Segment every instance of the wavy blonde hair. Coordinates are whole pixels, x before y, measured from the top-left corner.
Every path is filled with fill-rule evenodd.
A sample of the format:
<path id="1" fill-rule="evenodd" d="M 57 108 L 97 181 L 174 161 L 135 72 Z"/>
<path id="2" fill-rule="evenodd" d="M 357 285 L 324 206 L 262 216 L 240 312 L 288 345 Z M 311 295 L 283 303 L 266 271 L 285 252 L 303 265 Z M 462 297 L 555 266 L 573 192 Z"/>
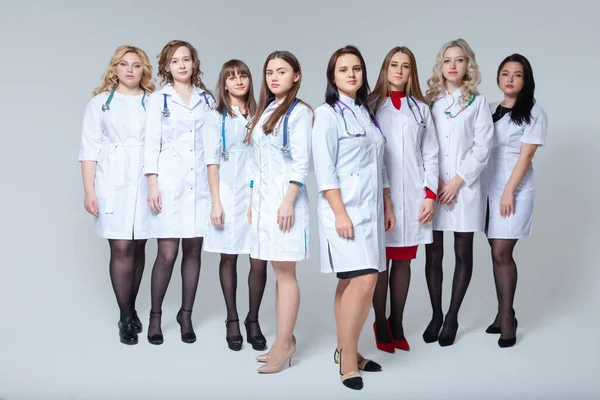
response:
<path id="1" fill-rule="evenodd" d="M 429 88 L 426 93 L 426 99 L 428 103 L 435 102 L 445 89 L 445 79 L 442 73 L 442 67 L 445 52 L 452 47 L 458 47 L 462 49 L 466 55 L 468 61 L 467 70 L 463 79 L 463 83 L 460 89 L 462 93 L 460 101 L 463 105 L 467 104 L 474 95 L 478 94 L 477 87 L 480 82 L 481 78 L 479 67 L 476 61 L 475 54 L 467 42 L 464 39 L 461 38 L 445 43 L 437 54 L 432 76 L 427 81 Z"/>
<path id="2" fill-rule="evenodd" d="M 118 64 L 127 53 L 133 53 L 139 56 L 143 65 L 143 71 L 142 78 L 140 82 L 140 87 L 148 94 L 152 93 L 155 89 L 155 86 L 152 82 L 152 66 L 146 53 L 142 49 L 129 45 L 122 45 L 115 50 L 106 71 L 102 77 L 100 85 L 93 91 L 92 95 L 95 96 L 101 93 L 113 90 L 117 88 L 119 83 L 116 72 L 116 68 Z"/>
<path id="3" fill-rule="evenodd" d="M 170 40 L 163 48 L 158 58 L 158 76 L 162 79 L 161 84 L 173 84 L 173 77 L 171 73 L 166 70 L 175 52 L 181 47 L 187 47 L 190 51 L 192 60 L 191 83 L 195 87 L 200 88 L 207 92 L 209 92 L 207 88 L 201 79 L 202 73 L 200 67 L 200 61 L 197 50 L 188 42 L 181 40 Z"/>

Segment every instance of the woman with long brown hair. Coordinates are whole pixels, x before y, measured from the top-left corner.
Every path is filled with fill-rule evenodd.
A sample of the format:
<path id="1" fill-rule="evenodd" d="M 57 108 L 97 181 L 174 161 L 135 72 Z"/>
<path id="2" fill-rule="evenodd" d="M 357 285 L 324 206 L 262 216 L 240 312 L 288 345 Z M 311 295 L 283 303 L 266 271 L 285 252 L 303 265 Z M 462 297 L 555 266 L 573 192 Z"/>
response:
<path id="1" fill-rule="evenodd" d="M 158 254 L 152 271 L 150 325 L 148 331 L 148 342 L 158 345 L 164 343 L 161 328 L 162 304 L 172 273 L 180 242 L 182 242 L 182 260 L 181 269 L 183 289 L 181 306 L 176 319 L 181 329 L 181 341 L 193 344 L 196 340 L 191 318 L 200 272 L 200 258 L 203 239 L 208 221 L 209 193 L 204 156 L 203 128 L 207 114 L 214 106 L 214 100 L 201 80 L 200 63 L 196 49 L 187 42 L 175 40 L 166 44 L 160 53 L 158 74 L 166 85 L 153 98 L 148 107 L 147 127 L 144 164 L 144 172 L 147 176 L 149 189 L 148 204 L 153 211 L 151 221 L 152 235 L 158 240 Z"/>
<path id="2" fill-rule="evenodd" d="M 230 349 L 236 351 L 241 350 L 243 339 L 240 332 L 236 301 L 238 254 L 250 254 L 250 224 L 246 217 L 247 207 L 250 197 L 249 176 L 249 167 L 252 160 L 252 147 L 245 141 L 252 117 L 256 114 L 256 104 L 254 96 L 252 76 L 248 67 L 243 61 L 234 59 L 223 64 L 217 86 L 217 108 L 210 113 L 207 121 L 205 162 L 208 170 L 208 178 L 211 194 L 210 224 L 208 230 L 204 247 L 206 251 L 221 253 L 219 272 L 220 281 L 227 309 L 226 330 L 226 340 Z M 266 339 L 262 333 L 258 321 L 258 316 L 267 278 L 266 261 L 250 258 L 250 271 L 248 276 L 249 298 L 249 310 L 245 322 L 247 340 L 255 350 L 264 350 L 266 346 Z"/>
<path id="3" fill-rule="evenodd" d="M 287 51 L 275 51 L 269 55 L 264 63 L 259 103 L 247 139 L 253 146 L 253 159 L 250 185 L 252 189 L 248 214 L 251 225 L 251 258 L 272 262 L 276 278 L 276 299 L 277 331 L 276 338 L 268 354 L 258 356 L 257 360 L 267 362 L 258 369 L 259 373 L 278 373 L 287 365 L 291 365 L 291 360 L 296 348 L 293 334 L 299 306 L 300 296 L 296 273 L 296 262 L 309 259 L 309 198 L 304 184 L 309 170 L 312 124 L 312 108 L 297 97 L 302 77 L 300 63 L 294 55 Z"/>
<path id="4" fill-rule="evenodd" d="M 394 47 L 387 54 L 382 64 L 378 80 L 370 98 L 383 133 L 387 139 L 384 156 L 396 222 L 396 227 L 386 234 L 386 262 L 388 269 L 380 274 L 373 298 L 375 321 L 373 325 L 377 347 L 381 350 L 393 353 L 397 349 L 408 351 L 410 347 L 404 335 L 403 314 L 409 288 L 411 274 L 410 263 L 416 256 L 418 245 L 432 243 L 432 223 L 438 180 L 438 143 L 431 115 L 420 88 L 416 60 L 411 50 L 406 47 Z M 391 313 L 386 320 L 387 291 L 388 284 L 390 291 Z"/>
<path id="5" fill-rule="evenodd" d="M 150 236 L 148 224 L 149 210 L 146 205 L 147 185 L 142 169 L 146 113 L 145 108 L 150 95 L 154 90 L 151 65 L 145 52 L 137 47 L 126 45 L 116 48 L 99 87 L 92 92 L 94 96 L 88 103 L 84 118 L 79 159 L 81 164 L 85 197 L 85 209 L 96 218 L 96 231 L 99 236 L 108 239 L 110 250 L 110 277 L 120 311 L 119 330 L 120 342 L 126 344 L 138 344 L 138 334 L 142 332 L 142 324 L 135 309 L 135 302 L 144 270 L 146 241 Z"/>

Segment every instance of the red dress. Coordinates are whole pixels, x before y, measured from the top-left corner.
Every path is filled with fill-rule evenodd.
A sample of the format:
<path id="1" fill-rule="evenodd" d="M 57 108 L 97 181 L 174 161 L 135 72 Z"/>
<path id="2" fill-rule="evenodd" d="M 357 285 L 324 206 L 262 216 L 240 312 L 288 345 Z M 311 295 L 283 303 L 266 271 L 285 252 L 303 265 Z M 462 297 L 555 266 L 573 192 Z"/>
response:
<path id="1" fill-rule="evenodd" d="M 386 259 L 391 260 L 410 260 L 415 259 L 417 253 L 418 245 L 413 246 L 403 247 L 386 247 Z M 400 110 L 402 100 L 405 96 L 405 93 L 400 91 L 392 91 L 390 95 L 393 106 L 398 110 Z M 425 198 L 430 198 L 436 201 L 436 195 L 428 188 L 426 188 L 426 194 Z"/>

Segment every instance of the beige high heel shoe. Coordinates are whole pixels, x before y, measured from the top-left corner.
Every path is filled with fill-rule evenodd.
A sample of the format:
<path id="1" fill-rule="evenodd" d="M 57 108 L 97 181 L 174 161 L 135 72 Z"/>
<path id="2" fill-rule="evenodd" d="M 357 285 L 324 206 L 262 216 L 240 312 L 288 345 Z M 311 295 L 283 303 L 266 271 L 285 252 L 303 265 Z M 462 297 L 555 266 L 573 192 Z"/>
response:
<path id="1" fill-rule="evenodd" d="M 269 353 L 265 353 L 255 357 L 256 361 L 265 363 L 268 362 L 268 361 L 270 357 Z M 295 347 L 296 344 L 296 339 L 294 335 L 292 335 L 292 342 Z"/>
<path id="2" fill-rule="evenodd" d="M 270 356 L 266 364 L 263 365 L 257 369 L 258 373 L 266 374 L 279 373 L 285 368 L 286 364 L 291 368 L 291 362 L 292 358 L 296 351 L 296 347 L 294 343 L 293 343 L 287 351 L 283 359 L 280 363 L 270 365 L 269 362 L 271 360 Z"/>

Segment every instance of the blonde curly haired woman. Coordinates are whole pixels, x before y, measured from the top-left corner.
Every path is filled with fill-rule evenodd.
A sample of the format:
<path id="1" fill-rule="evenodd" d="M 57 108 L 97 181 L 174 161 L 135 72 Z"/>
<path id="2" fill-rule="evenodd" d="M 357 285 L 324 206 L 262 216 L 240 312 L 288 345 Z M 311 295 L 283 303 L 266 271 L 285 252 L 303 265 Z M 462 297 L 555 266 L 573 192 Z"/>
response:
<path id="1" fill-rule="evenodd" d="M 465 40 L 457 39 L 444 44 L 438 53 L 432 75 L 428 81 L 429 89 L 426 94 L 426 99 L 430 106 L 436 130 L 439 147 L 439 182 L 437 196 L 438 206 L 433 221 L 433 243 L 426 245 L 426 277 L 432 308 L 432 319 L 423 335 L 424 341 L 428 343 L 438 341 L 442 347 L 454 344 L 458 328 L 458 313 L 471 279 L 473 264 L 473 242 L 474 232 L 483 231 L 485 220 L 485 201 L 486 193 L 481 182 L 480 176 L 490 157 L 494 125 L 487 99 L 476 90 L 481 77 L 474 52 Z M 454 233 L 455 268 L 450 306 L 444 319 L 442 309 L 442 287 L 443 235 L 446 230 Z"/>
<path id="2" fill-rule="evenodd" d="M 84 205 L 86 210 L 96 218 L 96 231 L 99 236 L 108 239 L 110 248 L 110 277 L 120 311 L 119 330 L 120 342 L 126 344 L 137 344 L 142 325 L 135 309 L 135 302 L 141 280 L 145 262 L 145 243 L 149 237 L 148 218 L 149 209 L 145 203 L 147 192 L 147 183 L 142 171 L 146 113 L 145 109 L 146 101 L 154 90 L 151 65 L 145 52 L 137 47 L 125 45 L 116 49 L 99 86 L 94 91 L 85 111 L 79 157 L 81 164 L 85 196 Z"/>

